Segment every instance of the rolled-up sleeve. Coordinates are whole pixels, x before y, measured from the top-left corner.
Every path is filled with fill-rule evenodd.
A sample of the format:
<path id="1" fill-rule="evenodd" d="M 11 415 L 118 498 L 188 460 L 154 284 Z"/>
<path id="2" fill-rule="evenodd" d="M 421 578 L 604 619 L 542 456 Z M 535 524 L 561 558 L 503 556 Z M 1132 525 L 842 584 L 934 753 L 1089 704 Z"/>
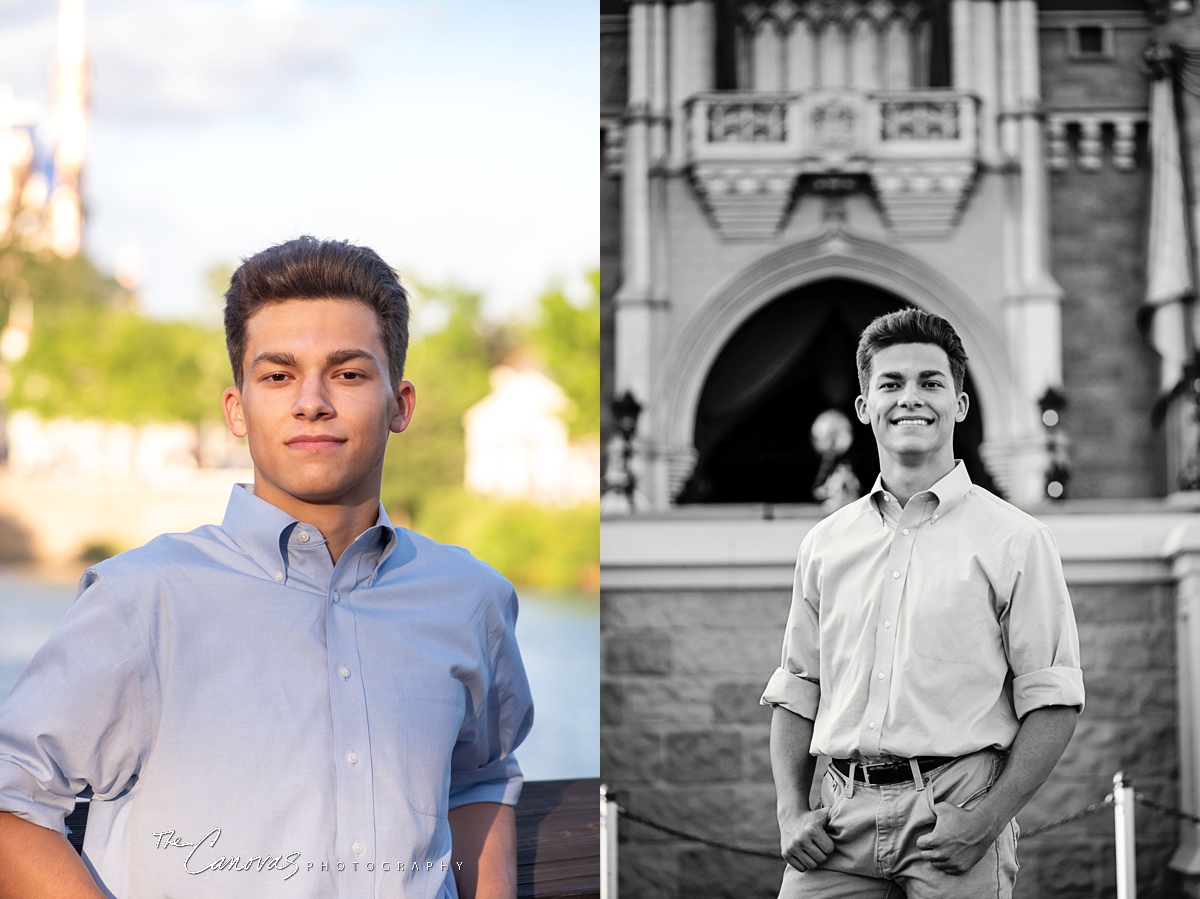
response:
<path id="1" fill-rule="evenodd" d="M 0 810 L 65 834 L 64 818 L 73 807 L 77 795 L 89 787 L 98 799 L 117 795 L 131 783 L 150 749 L 152 732 L 149 665 L 144 641 L 131 620 L 132 611 L 117 600 L 107 583 L 91 570 L 84 575 L 77 598 L 60 625 L 33 658 L 0 708 Z"/>
<path id="2" fill-rule="evenodd" d="M 1073 706 L 1082 711 L 1084 704 L 1084 689 L 1077 628 L 1056 544 L 1048 528 L 1042 527 L 1032 535 L 1024 551 L 1015 557 L 1011 591 L 1001 624 L 1011 672 L 1014 708 L 1018 718 L 1024 718 L 1030 711 L 1047 706 Z"/>
<path id="3" fill-rule="evenodd" d="M 502 603 L 488 629 L 489 657 L 489 679 L 484 700 L 478 709 L 466 716 L 451 758 L 450 808 L 474 802 L 495 802 L 515 806 L 521 793 L 523 778 L 519 764 L 512 754 L 528 734 L 533 722 L 533 702 L 515 634 L 518 605 L 516 594 L 512 590 L 506 602 Z"/>
<path id="4" fill-rule="evenodd" d="M 791 604 L 785 632 L 780 665 L 772 675 L 760 700 L 760 704 L 783 707 L 806 719 L 815 720 L 820 698 L 820 631 L 819 624 L 820 582 L 818 565 L 814 561 L 813 544 L 816 540 L 815 531 L 811 531 L 802 542 L 795 571 Z"/>

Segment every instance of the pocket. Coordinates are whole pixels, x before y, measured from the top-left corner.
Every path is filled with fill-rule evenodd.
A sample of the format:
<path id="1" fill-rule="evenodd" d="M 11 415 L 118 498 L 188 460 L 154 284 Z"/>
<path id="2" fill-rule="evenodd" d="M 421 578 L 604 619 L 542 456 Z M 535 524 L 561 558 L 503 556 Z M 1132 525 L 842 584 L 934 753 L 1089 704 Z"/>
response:
<path id="1" fill-rule="evenodd" d="M 936 803 L 949 803 L 963 809 L 970 809 L 990 791 L 999 775 L 1002 763 L 999 754 L 989 751 L 981 751 L 961 758 L 942 769 L 930 780 L 931 800 Z"/>
<path id="2" fill-rule="evenodd" d="M 821 797 L 823 807 L 827 809 L 827 823 L 832 819 L 845 800 L 847 789 L 841 775 L 831 767 L 826 770 L 822 782 Z"/>
<path id="3" fill-rule="evenodd" d="M 462 725 L 465 708 L 464 686 L 455 678 L 396 675 L 396 682 L 406 798 L 413 809 L 422 814 L 444 818 L 448 815 L 451 756 Z"/>
<path id="4" fill-rule="evenodd" d="M 993 639 L 992 631 L 997 628 L 990 600 L 990 590 L 988 582 L 929 578 L 913 597 L 915 601 L 911 618 L 913 647 L 917 654 L 928 659 L 964 664 L 978 662 L 981 641 Z"/>

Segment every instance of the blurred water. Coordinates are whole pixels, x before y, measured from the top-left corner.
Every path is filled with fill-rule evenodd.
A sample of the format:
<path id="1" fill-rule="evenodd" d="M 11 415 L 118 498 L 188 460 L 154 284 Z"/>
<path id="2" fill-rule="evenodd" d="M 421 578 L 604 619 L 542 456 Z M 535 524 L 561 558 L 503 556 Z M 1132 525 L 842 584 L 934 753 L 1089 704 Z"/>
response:
<path id="1" fill-rule="evenodd" d="M 597 598 L 521 592 L 517 631 L 536 706 L 534 729 L 517 753 L 528 781 L 599 776 L 599 607 Z M 62 618 L 75 596 L 75 572 L 46 572 L 0 567 L 0 696 L 6 697 L 26 664 Z"/>

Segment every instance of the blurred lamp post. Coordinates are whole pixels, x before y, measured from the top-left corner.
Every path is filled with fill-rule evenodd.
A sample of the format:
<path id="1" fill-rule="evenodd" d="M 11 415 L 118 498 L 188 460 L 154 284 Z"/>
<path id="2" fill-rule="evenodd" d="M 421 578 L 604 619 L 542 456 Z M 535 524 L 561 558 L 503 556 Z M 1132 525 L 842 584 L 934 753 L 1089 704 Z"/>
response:
<path id="1" fill-rule="evenodd" d="M 1065 498 L 1067 485 L 1070 475 L 1067 462 L 1063 437 L 1060 428 L 1061 413 L 1067 405 L 1066 397 L 1050 386 L 1038 401 L 1042 424 L 1045 431 L 1046 445 L 1049 462 L 1045 476 L 1045 495 L 1052 500 L 1060 500 Z"/>
<path id="2" fill-rule="evenodd" d="M 616 429 L 621 441 L 619 455 L 615 459 L 610 456 L 609 470 L 606 474 L 604 493 L 612 497 L 623 496 L 624 500 L 622 511 L 633 512 L 636 487 L 636 478 L 632 469 L 633 439 L 636 432 L 638 419 L 643 408 L 628 389 L 621 397 L 613 400 L 611 408 Z M 604 504 L 608 509 L 616 511 L 617 506 L 610 501 Z"/>

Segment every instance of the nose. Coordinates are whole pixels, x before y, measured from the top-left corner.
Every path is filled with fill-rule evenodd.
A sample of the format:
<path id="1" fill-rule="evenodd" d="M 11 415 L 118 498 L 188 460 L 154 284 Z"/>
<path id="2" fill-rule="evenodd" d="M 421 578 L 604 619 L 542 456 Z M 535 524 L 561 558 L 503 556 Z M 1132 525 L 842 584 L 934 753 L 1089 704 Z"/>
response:
<path id="1" fill-rule="evenodd" d="M 899 398 L 899 404 L 907 408 L 923 406 L 923 400 L 917 385 L 915 382 L 908 382 L 904 386 Z"/>
<path id="2" fill-rule="evenodd" d="M 320 420 L 334 415 L 334 411 L 324 378 L 321 374 L 314 374 L 301 378 L 293 406 L 293 417 L 311 421 Z"/>

